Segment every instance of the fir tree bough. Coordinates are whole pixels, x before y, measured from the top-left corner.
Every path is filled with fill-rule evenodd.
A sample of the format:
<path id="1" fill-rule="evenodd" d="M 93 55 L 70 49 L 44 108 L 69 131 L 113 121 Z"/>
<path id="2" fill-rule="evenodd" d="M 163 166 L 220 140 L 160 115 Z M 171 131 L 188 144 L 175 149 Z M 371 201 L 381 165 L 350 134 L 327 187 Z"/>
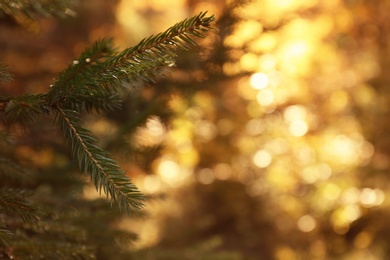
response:
<path id="1" fill-rule="evenodd" d="M 79 114 L 84 111 L 88 112 L 112 110 L 119 107 L 122 95 L 141 83 L 153 83 L 155 77 L 163 75 L 165 69 L 173 63 L 178 49 L 187 50 L 197 45 L 196 39 L 205 37 L 207 32 L 212 28 L 211 23 L 215 20 L 214 16 L 206 16 L 206 12 L 201 12 L 200 14 L 180 22 L 163 32 L 145 39 L 133 47 L 118 51 L 114 48 L 110 39 L 98 40 L 89 47 L 67 68 L 61 72 L 47 93 L 14 97 L 0 97 L 0 112 L 7 121 L 20 123 L 31 122 L 37 116 L 44 114 L 53 114 L 54 118 L 71 150 L 72 155 L 78 162 L 80 169 L 89 174 L 98 192 L 103 191 L 111 201 L 129 213 L 142 207 L 144 199 L 142 194 L 116 162 L 109 157 L 109 153 L 98 146 L 98 141 L 94 138 L 89 130 L 84 127 Z M 9 75 L 2 70 L 3 79 L 10 79 Z"/>

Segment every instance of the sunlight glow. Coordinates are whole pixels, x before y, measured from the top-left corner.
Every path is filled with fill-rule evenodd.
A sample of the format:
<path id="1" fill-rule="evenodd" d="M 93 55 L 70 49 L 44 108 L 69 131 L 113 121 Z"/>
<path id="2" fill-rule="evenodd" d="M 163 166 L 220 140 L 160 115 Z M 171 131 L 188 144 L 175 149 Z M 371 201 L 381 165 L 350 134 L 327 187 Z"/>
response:
<path id="1" fill-rule="evenodd" d="M 274 247 L 276 259 L 300 259 L 303 253 L 307 259 L 327 259 L 333 249 L 347 258 L 351 256 L 347 251 L 351 242 L 360 253 L 371 252 L 377 234 L 370 230 L 359 230 L 352 239 L 344 235 L 350 230 L 352 223 L 363 216 L 370 220 L 377 209 L 387 209 L 385 174 L 390 164 L 387 146 L 387 137 L 382 137 L 382 132 L 371 132 L 384 126 L 365 123 L 387 109 L 386 96 L 382 97 L 377 85 L 381 81 L 366 81 L 379 74 L 382 57 L 376 42 L 380 35 L 381 29 L 363 1 L 353 1 L 351 5 L 339 0 L 257 0 L 238 10 L 237 15 L 243 20 L 220 38 L 221 31 L 212 36 L 205 46 L 215 39 L 222 40 L 225 52 L 223 64 L 210 62 L 206 69 L 221 72 L 221 80 L 215 81 L 214 74 L 197 67 L 200 63 L 195 62 L 189 71 L 179 69 L 172 74 L 173 78 L 184 79 L 188 83 L 193 78 L 203 86 L 189 97 L 177 97 L 171 102 L 176 118 L 168 131 L 159 118 L 151 118 L 139 134 L 140 144 L 161 144 L 166 146 L 169 156 L 162 156 L 153 163 L 156 176 L 146 176 L 143 180 L 143 189 L 149 193 L 158 193 L 168 187 L 183 189 L 185 179 L 190 184 L 199 184 L 220 196 L 230 196 L 235 190 L 222 191 L 214 188 L 222 181 L 238 182 L 252 200 L 263 199 L 273 207 L 264 208 L 281 231 L 307 241 L 307 250 L 301 252 L 293 246 L 296 241 L 283 241 Z M 129 8 L 117 11 L 119 23 L 131 29 L 138 23 L 142 25 L 133 29 L 134 34 L 151 30 L 138 12 Z M 165 7 L 171 5 L 161 0 L 137 1 L 137 8 L 146 12 L 150 9 L 163 13 Z M 220 1 L 195 2 L 188 7 L 221 14 Z M 336 245 L 328 245 L 329 239 L 322 236 L 324 224 L 328 232 L 335 232 L 337 237 Z M 203 60 L 209 62 L 208 58 L 214 58 L 211 44 L 200 53 Z M 188 212 L 187 198 L 178 198 L 183 214 Z M 355 13 L 349 10 L 349 5 L 356 6 L 356 14 L 362 23 L 355 23 Z M 205 205 L 223 207 L 212 200 L 207 200 Z M 175 5 L 185 6 L 187 1 L 177 0 Z M 231 203 L 245 207 L 239 198 Z M 169 138 L 164 143 L 160 141 L 166 134 Z M 153 141 L 142 142 L 144 136 Z M 367 171 L 377 173 L 368 176 Z M 193 62 L 185 58 L 182 62 Z M 112 129 L 102 124 L 100 127 Z"/>
<path id="2" fill-rule="evenodd" d="M 332 174 L 331 169 L 327 164 L 323 163 L 322 163 L 318 165 L 312 165 L 304 168 L 300 173 L 301 176 L 303 180 L 307 183 L 314 183 L 320 180 L 328 180 L 331 175 Z"/>
<path id="3" fill-rule="evenodd" d="M 257 118 L 255 118 L 248 121 L 245 128 L 247 133 L 250 135 L 255 136 L 260 134 L 265 130 L 266 126 L 266 125 L 264 122 L 264 120 Z"/>
<path id="4" fill-rule="evenodd" d="M 254 73 L 250 78 L 250 83 L 253 88 L 259 90 L 267 87 L 269 82 L 269 80 L 268 76 L 264 73 L 258 72 L 259 73 Z"/>
<path id="5" fill-rule="evenodd" d="M 180 171 L 179 166 L 177 163 L 171 160 L 162 160 L 158 166 L 158 168 L 157 170 L 161 177 L 166 181 L 170 181 L 178 177 Z"/>
<path id="6" fill-rule="evenodd" d="M 301 40 L 297 40 L 295 41 L 291 41 L 288 45 L 284 46 L 286 47 L 285 51 L 287 56 L 294 58 L 300 58 L 308 52 L 309 44 L 305 41 Z"/>
<path id="7" fill-rule="evenodd" d="M 109 136 L 111 135 L 115 135 L 115 131 L 117 131 L 117 126 L 109 121 L 101 119 L 100 120 L 96 120 L 91 124 L 91 128 L 94 133 L 95 134 L 101 136 L 105 135 Z"/>
<path id="8" fill-rule="evenodd" d="M 315 171 L 315 167 L 305 167 L 300 173 L 301 176 L 304 182 L 309 184 L 314 183 L 318 180 L 318 176 Z"/>
<path id="9" fill-rule="evenodd" d="M 179 165 L 179 164 L 171 159 L 167 158 L 163 158 L 159 160 L 159 161 L 156 165 L 157 167 L 156 172 L 160 175 L 161 179 L 162 182 L 173 188 L 175 188 L 179 187 L 189 180 L 191 180 L 191 176 L 193 176 L 193 169 L 190 167 L 186 167 L 184 162 Z"/>
<path id="10" fill-rule="evenodd" d="M 296 39 L 286 42 L 284 45 L 279 51 L 280 66 L 283 71 L 288 74 L 292 76 L 303 76 L 308 74 L 311 70 L 310 60 L 310 56 L 314 44 L 312 44 L 305 39 Z"/>
<path id="11" fill-rule="evenodd" d="M 274 34 L 266 32 L 260 35 L 258 39 L 257 39 L 251 43 L 251 49 L 258 51 L 260 50 L 264 52 L 269 52 L 274 49 L 277 44 L 277 41 L 278 39 L 275 34 Z"/>
<path id="12" fill-rule="evenodd" d="M 166 2 L 168 1 L 162 0 L 156 0 L 142 1 L 142 0 L 138 2 L 149 2 L 149 6 L 160 11 L 164 11 L 171 8 L 179 8 L 185 5 L 185 0 L 177 0 Z"/>
<path id="13" fill-rule="evenodd" d="M 225 180 L 229 179 L 232 175 L 233 173 L 232 169 L 230 165 L 225 163 L 220 163 L 216 165 L 215 165 L 213 169 L 214 171 L 215 177 L 220 180 Z"/>
<path id="14" fill-rule="evenodd" d="M 208 141 L 214 138 L 217 134 L 218 133 L 217 128 L 213 123 L 207 120 L 202 120 L 196 124 L 195 131 L 195 133 L 205 141 Z"/>
<path id="15" fill-rule="evenodd" d="M 303 2 L 302 1 L 298 0 L 275 0 L 273 1 L 272 1 L 274 6 L 279 9 L 287 9 L 295 7 L 301 3 L 299 2 Z"/>
<path id="16" fill-rule="evenodd" d="M 346 219 L 350 222 L 352 222 L 356 220 L 360 217 L 362 213 L 360 207 L 354 204 L 350 204 L 344 208 L 344 212 Z"/>
<path id="17" fill-rule="evenodd" d="M 253 162 L 256 166 L 260 168 L 264 168 L 268 167 L 271 163 L 272 161 L 272 157 L 270 153 L 268 151 L 264 150 L 260 150 L 256 152 L 253 157 Z"/>
<path id="18" fill-rule="evenodd" d="M 332 168 L 326 163 L 320 163 L 316 168 L 319 180 L 327 180 L 331 177 L 332 173 Z"/>
<path id="19" fill-rule="evenodd" d="M 259 69 L 262 71 L 267 71 L 274 70 L 276 66 L 277 62 L 277 60 L 273 55 L 269 54 L 265 54 L 259 58 Z"/>
<path id="20" fill-rule="evenodd" d="M 357 153 L 356 144 L 353 139 L 345 135 L 339 135 L 331 139 L 330 142 L 326 144 L 328 153 L 330 156 L 331 154 L 333 159 L 334 157 L 334 161 L 339 161 L 340 163 L 351 164 L 356 163 L 357 157 Z"/>
<path id="21" fill-rule="evenodd" d="M 166 132 L 166 130 L 161 121 L 159 117 L 152 117 L 147 120 L 145 127 L 144 127 L 137 129 L 137 130 L 134 135 L 135 137 L 136 142 L 138 145 L 147 146 L 152 146 L 161 143 L 164 139 Z"/>
<path id="22" fill-rule="evenodd" d="M 343 90 L 339 90 L 335 92 L 331 94 L 331 96 L 328 103 L 328 111 L 331 113 L 338 113 L 345 109 L 347 109 L 349 104 L 349 96 L 347 92 Z"/>
<path id="23" fill-rule="evenodd" d="M 361 217 L 362 212 L 359 206 L 355 204 L 350 204 L 343 207 L 341 207 L 335 210 L 332 215 L 331 219 L 332 219 L 334 231 L 339 234 L 345 234 L 349 229 L 349 225 L 356 220 Z"/>
<path id="24" fill-rule="evenodd" d="M 280 138 L 276 138 L 271 140 L 266 143 L 265 147 L 274 154 L 280 155 L 285 153 L 288 152 L 289 148 L 289 144 L 286 139 Z"/>
<path id="25" fill-rule="evenodd" d="M 176 142 L 175 146 L 178 152 L 181 153 L 187 153 L 193 150 L 194 149 L 193 146 L 191 139 L 183 137 L 179 138 L 181 139 L 177 138 L 176 137 Z"/>
<path id="26" fill-rule="evenodd" d="M 312 216 L 308 215 L 304 215 L 298 220 L 297 225 L 299 229 L 303 232 L 309 232 L 316 228 L 316 221 Z"/>
<path id="27" fill-rule="evenodd" d="M 256 37 L 262 32 L 263 28 L 262 24 L 257 21 L 253 20 L 247 20 L 238 24 L 234 34 L 238 37 L 239 37 L 240 41 L 244 43 Z"/>
<path id="28" fill-rule="evenodd" d="M 268 106 L 272 104 L 274 101 L 274 95 L 272 91 L 270 90 L 260 90 L 257 95 L 257 101 L 260 105 L 264 106 Z"/>
<path id="29" fill-rule="evenodd" d="M 157 176 L 153 175 L 146 175 L 143 181 L 144 189 L 149 193 L 154 193 L 160 190 L 161 186 L 161 182 L 159 178 Z"/>
<path id="30" fill-rule="evenodd" d="M 353 222 L 360 218 L 362 214 L 361 208 L 357 205 L 355 204 L 351 204 L 341 208 L 340 208 L 336 211 L 335 212 L 337 217 L 336 222 L 337 224 L 341 226 L 344 224 L 344 225 L 348 225 Z"/>
<path id="31" fill-rule="evenodd" d="M 217 124 L 218 132 L 221 135 L 225 136 L 230 134 L 234 128 L 235 127 L 234 122 L 230 121 L 232 120 L 221 118 L 223 119 L 218 120 Z"/>
<path id="32" fill-rule="evenodd" d="M 292 122 L 296 120 L 301 120 L 305 119 L 307 115 L 307 111 L 305 107 L 301 105 L 290 105 L 292 106 L 288 106 L 284 111 L 284 119 L 289 122 Z"/>
<path id="33" fill-rule="evenodd" d="M 367 141 L 362 141 L 360 145 L 359 146 L 358 153 L 359 157 L 363 159 L 367 159 L 371 158 L 374 154 L 375 150 L 374 146 L 369 142 Z"/>
<path id="34" fill-rule="evenodd" d="M 360 202 L 363 206 L 367 208 L 375 206 L 377 206 L 383 203 L 385 197 L 383 191 L 379 189 L 364 188 L 361 192 L 360 195 Z"/>
<path id="35" fill-rule="evenodd" d="M 367 248 L 371 243 L 373 239 L 373 235 L 367 232 L 363 231 L 358 234 L 354 240 L 354 245 L 355 247 L 360 249 Z"/>
<path id="36" fill-rule="evenodd" d="M 240 64 L 242 69 L 246 71 L 253 71 L 257 69 L 259 65 L 259 60 L 257 55 L 253 53 L 247 53 L 243 55 L 242 55 L 240 59 Z"/>
<path id="37" fill-rule="evenodd" d="M 148 119 L 146 123 L 146 127 L 149 131 L 150 135 L 157 136 L 161 136 L 165 134 L 165 129 L 159 117 L 152 117 Z"/>
<path id="38" fill-rule="evenodd" d="M 256 197 L 262 195 L 265 191 L 264 184 L 260 181 L 255 181 L 250 183 L 249 183 L 246 188 L 246 191 L 248 195 L 252 197 Z"/>
<path id="39" fill-rule="evenodd" d="M 335 184 L 331 183 L 327 183 L 329 184 L 326 184 L 323 190 L 324 196 L 326 198 L 329 200 L 337 200 L 339 197 L 341 193 L 341 191 L 340 187 Z"/>
<path id="40" fill-rule="evenodd" d="M 208 168 L 204 168 L 200 170 L 197 175 L 197 179 L 200 183 L 205 184 L 211 184 L 213 181 L 214 183 L 215 177 L 212 169 Z"/>
<path id="41" fill-rule="evenodd" d="M 292 249 L 288 247 L 284 246 L 281 246 L 277 248 L 275 252 L 275 259 L 277 260 L 294 259 L 298 259 L 297 253 Z"/>
<path id="42" fill-rule="evenodd" d="M 289 129 L 290 133 L 294 136 L 299 137 L 303 136 L 308 132 L 309 128 L 306 122 L 302 120 L 295 120 L 290 124 Z"/>
<path id="43" fill-rule="evenodd" d="M 359 202 L 359 199 L 360 193 L 359 189 L 355 187 L 351 187 L 343 192 L 341 198 L 341 202 L 346 205 L 350 204 L 354 204 Z"/>
<path id="44" fill-rule="evenodd" d="M 307 145 L 301 145 L 303 146 L 299 146 L 294 149 L 294 155 L 295 157 L 301 165 L 306 165 L 310 164 L 314 162 L 316 157 L 316 152 L 311 146 Z"/>

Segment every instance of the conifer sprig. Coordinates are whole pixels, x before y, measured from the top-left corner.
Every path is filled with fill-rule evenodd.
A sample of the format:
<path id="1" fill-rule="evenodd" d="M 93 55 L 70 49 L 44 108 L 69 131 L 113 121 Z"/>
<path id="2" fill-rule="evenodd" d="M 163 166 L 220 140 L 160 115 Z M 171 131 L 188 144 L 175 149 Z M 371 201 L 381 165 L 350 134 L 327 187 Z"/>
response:
<path id="1" fill-rule="evenodd" d="M 60 73 L 58 78 L 46 94 L 26 95 L 18 97 L 0 97 L 0 112 L 5 118 L 15 122 L 31 121 L 38 115 L 44 113 L 54 113 L 58 124 L 68 144 L 70 144 L 73 157 L 78 160 L 80 169 L 89 174 L 98 191 L 103 190 L 110 199 L 128 212 L 142 207 L 144 198 L 140 192 L 114 160 L 110 159 L 108 153 L 97 146 L 97 141 L 86 128 L 82 127 L 82 122 L 79 118 L 79 113 L 83 110 L 90 112 L 94 110 L 111 110 L 120 106 L 121 96 L 128 91 L 130 86 L 137 86 L 141 82 L 151 83 L 158 76 L 162 75 L 165 68 L 174 64 L 177 49 L 187 50 L 197 45 L 196 39 L 205 37 L 207 32 L 212 28 L 211 23 L 215 20 L 214 16 L 206 17 L 206 11 L 176 24 L 167 30 L 154 36 L 145 39 L 135 46 L 119 52 L 114 48 L 110 39 L 98 40 L 85 50 L 73 63 Z M 4 79 L 9 77 L 4 68 L 2 74 Z"/>
<path id="2" fill-rule="evenodd" d="M 80 169 L 86 173 L 90 173 L 91 178 L 96 188 L 100 193 L 102 189 L 107 196 L 110 197 L 111 201 L 117 203 L 119 207 L 124 209 L 129 213 L 137 209 L 140 209 L 143 205 L 144 198 L 141 193 L 126 175 L 124 171 L 119 167 L 115 161 L 109 158 L 109 153 L 96 146 L 97 140 L 91 136 L 91 132 L 81 126 L 82 123 L 75 111 L 58 108 L 58 112 L 56 116 L 56 120 L 67 142 L 71 144 L 72 156 L 78 160 Z"/>
<path id="3" fill-rule="evenodd" d="M 122 92 L 127 89 L 121 85 L 117 85 L 118 88 L 112 88 L 108 87 L 108 80 L 101 76 L 102 71 L 107 70 L 107 66 L 104 61 L 108 57 L 114 55 L 115 49 L 113 48 L 111 39 L 103 39 L 95 42 L 89 47 L 86 48 L 81 54 L 78 59 L 74 60 L 70 66 L 61 72 L 58 79 L 48 92 L 47 97 L 49 104 L 53 105 L 60 102 L 62 106 L 74 106 L 83 107 L 83 102 L 88 101 L 92 102 L 96 95 L 101 96 L 110 96 L 118 92 Z M 100 102 L 93 102 L 96 104 L 100 104 Z"/>
<path id="4" fill-rule="evenodd" d="M 200 38 L 204 38 L 211 27 L 211 23 L 215 20 L 215 16 L 206 17 L 207 12 L 202 12 L 197 15 L 176 24 L 163 32 L 145 39 L 133 47 L 125 49 L 120 53 L 107 61 L 112 68 L 112 72 L 117 74 L 118 79 L 124 79 L 132 81 L 142 80 L 148 82 L 153 82 L 153 79 L 161 73 L 161 68 L 173 65 L 177 49 L 182 49 L 186 50 L 199 44 L 193 39 Z"/>
<path id="5" fill-rule="evenodd" d="M 109 38 L 97 41 L 90 47 L 85 50 L 67 69 L 61 72 L 60 76 L 50 90 L 47 97 L 50 104 L 60 103 L 80 107 L 85 107 L 86 101 L 93 102 L 96 94 L 109 96 L 128 91 L 128 86 L 136 86 L 140 81 L 149 83 L 153 81 L 155 77 L 161 75 L 164 68 L 173 65 L 177 49 L 182 49 L 186 50 L 197 45 L 196 38 L 204 38 L 207 32 L 211 27 L 211 23 L 215 20 L 214 16 L 206 17 L 206 12 L 203 12 L 191 18 L 178 23 L 167 30 L 154 36 L 145 39 L 133 47 L 124 50 L 118 53 L 112 46 L 112 42 Z M 98 102 L 89 105 L 89 107 L 97 107 Z"/>

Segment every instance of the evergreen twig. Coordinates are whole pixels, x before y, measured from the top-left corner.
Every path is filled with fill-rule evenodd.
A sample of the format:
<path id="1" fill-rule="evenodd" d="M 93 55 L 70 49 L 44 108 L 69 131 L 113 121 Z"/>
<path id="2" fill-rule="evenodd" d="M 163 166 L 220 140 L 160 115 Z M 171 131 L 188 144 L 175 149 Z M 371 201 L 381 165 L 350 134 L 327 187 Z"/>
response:
<path id="1" fill-rule="evenodd" d="M 60 74 L 59 78 L 52 87 L 48 93 L 47 98 L 49 103 L 52 104 L 59 102 L 63 105 L 84 107 L 86 101 L 94 102 L 97 107 L 99 103 L 94 101 L 96 93 L 111 95 L 128 91 L 128 85 L 135 86 L 141 81 L 149 83 L 153 81 L 155 77 L 161 75 L 164 68 L 173 64 L 176 56 L 175 52 L 178 48 L 187 50 L 197 44 L 194 38 L 202 38 L 206 36 L 206 32 L 211 28 L 211 24 L 214 20 L 214 16 L 206 17 L 206 12 L 203 12 L 191 18 L 178 23 L 167 30 L 154 36 L 144 39 L 138 44 L 133 47 L 129 48 L 117 53 L 112 46 L 112 41 L 109 39 L 98 40 L 92 46 L 88 48 L 65 70 Z"/>
<path id="2" fill-rule="evenodd" d="M 45 113 L 55 113 L 55 121 L 59 126 L 66 140 L 70 144 L 73 157 L 78 160 L 80 169 L 89 174 L 99 192 L 104 191 L 109 198 L 128 212 L 141 208 L 144 198 L 140 192 L 114 160 L 109 158 L 109 154 L 96 145 L 97 141 L 86 128 L 82 127 L 82 122 L 79 117 L 82 110 L 89 112 L 93 110 L 110 110 L 120 107 L 121 95 L 129 91 L 129 86 L 136 86 L 141 82 L 152 83 L 155 77 L 163 74 L 164 68 L 174 64 L 175 52 L 179 49 L 187 50 L 197 45 L 196 38 L 203 38 L 211 28 L 211 23 L 215 20 L 214 16 L 206 17 L 206 12 L 201 12 L 200 14 L 180 22 L 163 32 L 145 39 L 135 46 L 119 52 L 112 46 L 112 40 L 108 39 L 98 40 L 85 50 L 70 66 L 60 73 L 58 78 L 47 93 L 14 97 L 0 97 L 0 113 L 8 120 L 21 123 L 34 120 L 36 116 Z"/>
<path id="3" fill-rule="evenodd" d="M 80 169 L 83 169 L 85 173 L 90 173 L 92 181 L 99 192 L 102 190 L 115 202 L 122 208 L 129 212 L 142 207 L 144 198 L 137 188 L 120 168 L 114 160 L 110 159 L 108 153 L 97 146 L 96 145 L 97 140 L 92 137 L 90 131 L 81 126 L 81 121 L 78 117 L 77 112 L 58 108 L 56 120 L 68 143 L 71 143 L 73 157 L 78 159 Z"/>

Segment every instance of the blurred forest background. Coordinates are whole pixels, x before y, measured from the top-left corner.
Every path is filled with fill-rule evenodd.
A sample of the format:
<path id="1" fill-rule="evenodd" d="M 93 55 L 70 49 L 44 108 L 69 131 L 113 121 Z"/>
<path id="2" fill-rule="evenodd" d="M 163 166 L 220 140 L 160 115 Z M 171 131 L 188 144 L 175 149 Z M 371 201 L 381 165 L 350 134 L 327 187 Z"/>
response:
<path id="1" fill-rule="evenodd" d="M 32 124 L 27 131 L 15 132 L 16 141 L 0 153 L 10 152 L 36 175 L 34 182 L 23 185 L 34 191 L 33 199 L 57 211 L 50 220 L 63 223 L 54 231 L 71 238 L 79 229 L 69 229 L 70 218 L 74 226 L 91 226 L 80 239 L 96 238 L 101 259 L 117 259 L 108 238 L 108 227 L 116 232 L 128 231 L 127 241 L 133 241 L 126 259 L 386 259 L 390 257 L 389 161 L 390 151 L 390 72 L 390 2 L 385 0 L 265 0 L 243 1 L 154 0 L 120 1 L 91 0 L 78 2 L 64 18 L 41 18 L 35 21 L 25 18 L 14 20 L 3 17 L 0 23 L 0 57 L 16 80 L 2 84 L 0 91 L 2 96 L 45 92 L 59 72 L 63 69 L 92 41 L 111 36 L 121 48 L 133 45 L 144 38 L 164 30 L 175 23 L 204 10 L 217 17 L 217 31 L 211 33 L 196 50 L 180 53 L 171 74 L 154 85 L 141 88 L 127 98 L 120 112 L 86 116 L 87 125 L 120 163 L 142 192 L 151 197 L 143 212 L 130 218 L 122 216 L 108 205 L 101 214 L 96 214 L 103 205 L 94 189 L 72 164 L 64 144 L 45 118 Z"/>

